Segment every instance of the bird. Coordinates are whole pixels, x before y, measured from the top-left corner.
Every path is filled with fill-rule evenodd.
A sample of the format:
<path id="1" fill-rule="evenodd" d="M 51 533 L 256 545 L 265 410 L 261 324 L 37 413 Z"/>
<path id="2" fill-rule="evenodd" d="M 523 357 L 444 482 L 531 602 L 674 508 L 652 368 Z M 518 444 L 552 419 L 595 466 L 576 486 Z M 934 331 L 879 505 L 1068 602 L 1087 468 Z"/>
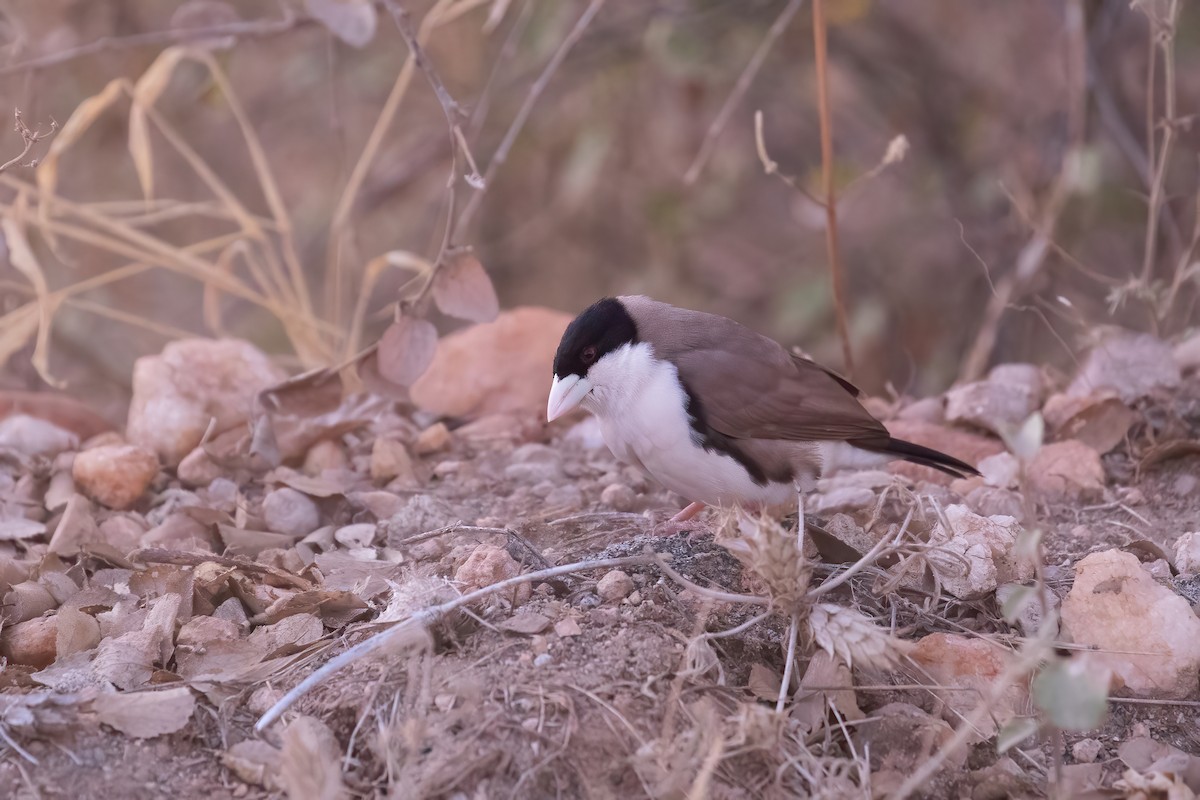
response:
<path id="1" fill-rule="evenodd" d="M 943 452 L 896 438 L 860 403 L 861 391 L 847 379 L 730 318 L 678 307 L 643 296 L 604 297 L 581 312 L 565 329 L 553 360 L 553 378 L 547 402 L 548 422 L 580 407 L 597 417 L 602 437 L 613 454 L 690 502 L 670 522 L 686 522 L 707 506 L 753 508 L 797 503 L 800 530 L 804 530 L 804 499 L 821 477 L 843 469 L 869 469 L 897 459 L 924 465 L 959 478 L 979 474 L 975 467 Z"/>

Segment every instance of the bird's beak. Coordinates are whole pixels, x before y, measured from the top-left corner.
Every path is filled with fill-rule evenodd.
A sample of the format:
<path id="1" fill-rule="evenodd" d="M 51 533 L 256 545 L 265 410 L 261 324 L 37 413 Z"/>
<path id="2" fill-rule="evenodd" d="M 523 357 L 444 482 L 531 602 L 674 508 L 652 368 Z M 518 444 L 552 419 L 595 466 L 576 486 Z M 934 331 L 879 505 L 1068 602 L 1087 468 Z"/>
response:
<path id="1" fill-rule="evenodd" d="M 592 389 L 592 384 L 588 380 L 577 375 L 568 375 L 561 379 L 555 375 L 549 395 L 547 406 L 547 421 L 552 421 L 577 407 L 583 399 Z"/>

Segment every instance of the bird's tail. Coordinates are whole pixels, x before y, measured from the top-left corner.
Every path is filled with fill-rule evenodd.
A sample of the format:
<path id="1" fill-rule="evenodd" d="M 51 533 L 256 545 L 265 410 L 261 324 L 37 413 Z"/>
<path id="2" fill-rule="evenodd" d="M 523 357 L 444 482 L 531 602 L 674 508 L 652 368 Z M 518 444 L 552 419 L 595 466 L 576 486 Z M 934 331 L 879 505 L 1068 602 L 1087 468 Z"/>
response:
<path id="1" fill-rule="evenodd" d="M 958 478 L 963 478 L 980 474 L 976 468 L 963 461 L 936 450 L 889 436 L 887 443 L 873 444 L 868 447 L 856 443 L 859 447 L 890 455 L 910 462 L 929 467 Z"/>

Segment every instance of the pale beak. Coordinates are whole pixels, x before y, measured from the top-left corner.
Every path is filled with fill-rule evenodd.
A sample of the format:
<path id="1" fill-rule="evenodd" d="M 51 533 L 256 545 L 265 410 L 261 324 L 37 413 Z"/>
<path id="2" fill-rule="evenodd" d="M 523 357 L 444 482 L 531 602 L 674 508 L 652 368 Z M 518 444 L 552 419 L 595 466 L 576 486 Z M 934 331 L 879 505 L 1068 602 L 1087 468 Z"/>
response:
<path id="1" fill-rule="evenodd" d="M 552 421 L 577 407 L 583 399 L 592 389 L 592 384 L 588 380 L 577 375 L 569 375 L 560 379 L 556 374 L 549 394 L 547 408 L 547 421 Z"/>

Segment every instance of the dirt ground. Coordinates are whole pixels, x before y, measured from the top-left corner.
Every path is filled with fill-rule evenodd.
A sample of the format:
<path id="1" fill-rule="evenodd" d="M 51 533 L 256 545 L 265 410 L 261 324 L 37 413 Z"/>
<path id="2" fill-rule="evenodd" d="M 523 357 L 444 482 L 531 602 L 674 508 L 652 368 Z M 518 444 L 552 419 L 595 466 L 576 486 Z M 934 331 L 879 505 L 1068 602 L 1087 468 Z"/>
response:
<path id="1" fill-rule="evenodd" d="M 0 768 L 0 796 L 18 798 L 91 797 L 355 797 L 540 798 L 853 796 L 887 792 L 886 775 L 919 767 L 947 737 L 943 705 L 920 673 L 900 663 L 894 670 L 855 669 L 852 701 L 863 713 L 853 720 L 802 698 L 831 697 L 813 689 L 776 716 L 774 698 L 784 663 L 788 619 L 779 613 L 754 622 L 762 607 L 714 599 L 681 584 L 653 563 L 625 567 L 632 584 L 614 593 L 601 585 L 609 570 L 583 571 L 501 592 L 443 617 L 430 631 L 429 647 L 407 647 L 344 668 L 300 698 L 284 717 L 316 717 L 328 745 L 294 749 L 275 724 L 255 746 L 254 723 L 271 705 L 328 659 L 380 630 L 376 617 L 398 619 L 463 590 L 463 564 L 484 545 L 502 549 L 522 572 L 600 558 L 666 553 L 674 570 L 701 587 L 741 594 L 762 593 L 762 582 L 713 538 L 721 519 L 711 511 L 683 529 L 662 524 L 680 502 L 613 460 L 588 420 L 550 427 L 532 423 L 499 432 L 469 425 L 454 429 L 445 448 L 414 460 L 420 490 L 389 492 L 399 505 L 380 510 L 382 492 L 354 493 L 371 481 L 357 473 L 380 431 L 409 430 L 407 420 L 387 415 L 340 439 L 350 457 L 342 490 L 319 500 L 323 521 L 333 527 L 377 521 L 369 581 L 355 583 L 365 607 L 342 618 L 324 616 L 321 636 L 278 652 L 266 676 L 190 682 L 181 677 L 182 644 L 157 663 L 145 688 L 191 685 L 199 702 L 185 725 L 171 733 L 141 740 L 115 731 L 88 708 L 96 685 L 57 686 L 59 701 L 44 700 L 35 669 L 12 664 L 0 673 L 4 750 Z M 1090 552 L 1128 547 L 1150 562 L 1182 532 L 1200 529 L 1200 455 L 1185 451 L 1148 464 L 1146 440 L 1169 428 L 1200 439 L 1200 377 L 1191 377 L 1174 393 L 1141 403 L 1125 443 L 1103 458 L 1106 487 L 1090 502 L 1040 504 L 1049 587 L 1061 599 L 1071 587 L 1073 564 Z M 1141 701 L 1116 691 L 1100 730 L 1029 739 L 1001 757 L 992 738 L 972 745 L 963 761 L 938 773 L 920 797 L 1043 797 L 1057 748 L 1069 770 L 1077 742 L 1094 739 L 1099 747 L 1084 768 L 1092 785 L 1111 787 L 1127 768 L 1116 749 L 1138 736 L 1200 754 L 1198 703 Z M 1004 621 L 995 595 L 968 601 L 913 586 L 883 592 L 887 572 L 875 566 L 860 572 L 823 600 L 858 609 L 906 642 L 940 632 L 987 640 L 1002 650 L 1017 646 L 1022 633 Z M 339 765 L 345 785 L 297 789 L 295 751 Z M 911 506 L 894 499 L 849 511 L 855 520 L 895 526 Z M 165 471 L 145 512 L 182 491 L 215 508 L 214 488 L 185 490 Z M 1161 580 L 1194 605 L 1200 602 L 1200 578 L 1168 573 Z M 260 502 L 269 480 L 233 472 L 247 507 Z M 954 487 L 917 481 L 916 496 L 955 502 Z M 99 580 L 103 557 L 81 561 L 85 587 Z M 744 630 L 696 648 L 697 636 L 744 625 Z M 802 641 L 798 675 L 805 675 L 815 647 Z M 818 580 L 845 566 L 817 563 Z M 289 563 L 263 550 L 259 562 Z M 352 549 L 335 542 L 325 556 Z M 889 711 L 904 703 L 908 717 Z"/>

